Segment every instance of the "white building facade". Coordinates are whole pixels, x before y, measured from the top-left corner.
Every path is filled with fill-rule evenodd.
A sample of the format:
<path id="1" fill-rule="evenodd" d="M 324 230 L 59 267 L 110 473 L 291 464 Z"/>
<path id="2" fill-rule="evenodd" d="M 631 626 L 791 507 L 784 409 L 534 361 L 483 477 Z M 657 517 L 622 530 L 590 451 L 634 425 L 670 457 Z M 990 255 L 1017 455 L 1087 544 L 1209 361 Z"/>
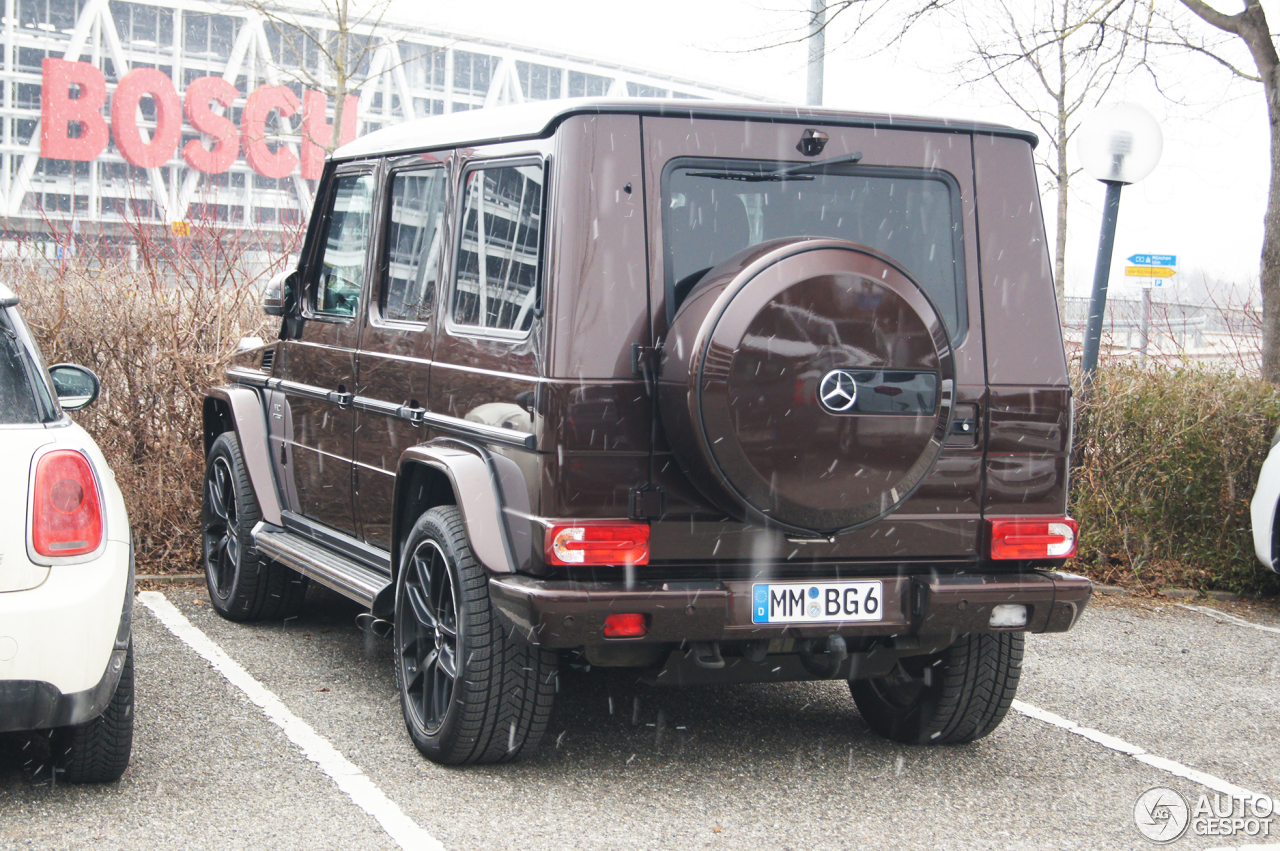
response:
<path id="1" fill-rule="evenodd" d="M 9 238 L 24 234 L 57 241 L 59 233 L 126 234 L 131 224 L 165 225 L 178 232 L 194 221 L 262 231 L 296 227 L 311 207 L 318 148 L 310 149 L 310 174 L 305 164 L 309 139 L 329 136 L 335 112 L 332 52 L 338 37 L 331 22 L 306 11 L 283 8 L 264 15 L 234 4 L 176 0 L 163 6 L 120 0 L 4 0 L 0 76 L 4 81 L 0 128 L 0 204 Z M 356 119 L 344 135 L 360 135 L 406 119 L 525 101 L 590 96 L 759 100 L 757 96 L 586 59 L 385 22 L 351 29 L 352 87 Z M 193 110 L 227 128 L 223 142 L 193 125 Z M 221 144 L 240 148 L 212 167 L 192 143 L 209 152 Z M 135 106 L 131 115 L 111 114 L 118 87 L 128 77 L 119 101 Z M 221 85 L 226 104 L 207 94 Z M 254 93 L 273 95 L 254 109 Z M 257 160 L 248 148 L 259 142 Z M 303 127 L 323 130 L 308 137 Z"/>

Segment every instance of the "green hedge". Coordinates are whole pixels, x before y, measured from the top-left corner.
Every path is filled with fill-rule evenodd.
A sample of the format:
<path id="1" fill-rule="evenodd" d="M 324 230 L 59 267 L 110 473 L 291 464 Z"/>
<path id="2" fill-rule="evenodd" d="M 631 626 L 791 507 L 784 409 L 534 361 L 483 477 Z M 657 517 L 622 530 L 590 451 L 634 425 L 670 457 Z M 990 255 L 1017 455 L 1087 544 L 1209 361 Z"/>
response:
<path id="1" fill-rule="evenodd" d="M 1099 370 L 1088 398 L 1077 392 L 1077 428 L 1072 469 L 1071 512 L 1080 524 L 1080 545 L 1075 567 L 1102 582 L 1157 587 L 1165 584 L 1257 594 L 1280 594 L 1280 579 L 1260 565 L 1253 553 L 1249 507 L 1260 469 L 1280 420 L 1280 388 L 1255 378 L 1197 369 L 1143 368 L 1113 363 Z"/>

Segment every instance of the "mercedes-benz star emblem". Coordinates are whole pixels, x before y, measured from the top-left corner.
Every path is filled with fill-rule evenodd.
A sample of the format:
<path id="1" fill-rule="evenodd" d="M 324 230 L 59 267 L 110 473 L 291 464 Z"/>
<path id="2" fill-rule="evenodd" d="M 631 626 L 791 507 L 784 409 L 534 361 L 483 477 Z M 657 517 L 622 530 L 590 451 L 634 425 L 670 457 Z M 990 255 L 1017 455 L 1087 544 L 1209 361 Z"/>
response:
<path id="1" fill-rule="evenodd" d="M 848 370 L 837 369 L 829 372 L 824 376 L 820 384 L 818 394 L 821 405 L 830 412 L 837 413 L 847 412 L 854 407 L 857 395 L 857 385 L 853 375 Z"/>

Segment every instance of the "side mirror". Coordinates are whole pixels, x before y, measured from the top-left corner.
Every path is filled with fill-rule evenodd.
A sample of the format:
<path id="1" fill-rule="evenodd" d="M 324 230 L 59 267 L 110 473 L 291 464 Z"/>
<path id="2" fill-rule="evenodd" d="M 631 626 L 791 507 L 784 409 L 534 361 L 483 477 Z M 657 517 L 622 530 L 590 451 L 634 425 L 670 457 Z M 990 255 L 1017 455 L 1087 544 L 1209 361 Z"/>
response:
<path id="1" fill-rule="evenodd" d="M 264 291 L 262 305 L 263 313 L 269 316 L 283 316 L 285 312 L 285 306 L 289 303 L 291 293 L 296 281 L 296 270 L 288 270 L 277 274 L 270 279 Z"/>
<path id="2" fill-rule="evenodd" d="M 86 407 L 96 400 L 100 391 L 100 382 L 95 373 L 85 367 L 74 364 L 62 363 L 50 367 L 49 373 L 54 385 L 55 393 L 64 411 L 76 411 Z"/>

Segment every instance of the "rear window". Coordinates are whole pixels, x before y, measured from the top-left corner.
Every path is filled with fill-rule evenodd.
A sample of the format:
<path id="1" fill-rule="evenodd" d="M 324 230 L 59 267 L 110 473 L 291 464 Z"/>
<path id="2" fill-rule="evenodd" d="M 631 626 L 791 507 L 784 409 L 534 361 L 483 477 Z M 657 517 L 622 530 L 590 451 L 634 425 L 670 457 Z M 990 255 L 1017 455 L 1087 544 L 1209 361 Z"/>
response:
<path id="1" fill-rule="evenodd" d="M 543 215 L 543 170 L 540 163 L 501 165 L 485 165 L 467 170 L 463 179 L 461 221 L 452 312 L 452 319 L 457 325 L 505 333 L 525 333 L 531 328 L 537 306 Z"/>
<path id="2" fill-rule="evenodd" d="M 40 377 L 40 371 L 27 347 L 29 343 L 25 329 L 9 310 L 0 310 L 0 425 L 33 424 L 49 421 L 57 416 L 47 389 Z"/>
<path id="3" fill-rule="evenodd" d="M 959 187 L 950 175 L 936 170 L 889 168 L 844 164 L 801 174 L 779 174 L 799 164 L 734 160 L 677 160 L 667 167 L 664 182 L 664 222 L 668 303 L 671 315 L 705 273 L 744 248 L 771 239 L 794 236 L 835 237 L 875 249 L 897 262 L 921 285 L 934 302 L 953 341 L 960 341 L 967 329 Z"/>

